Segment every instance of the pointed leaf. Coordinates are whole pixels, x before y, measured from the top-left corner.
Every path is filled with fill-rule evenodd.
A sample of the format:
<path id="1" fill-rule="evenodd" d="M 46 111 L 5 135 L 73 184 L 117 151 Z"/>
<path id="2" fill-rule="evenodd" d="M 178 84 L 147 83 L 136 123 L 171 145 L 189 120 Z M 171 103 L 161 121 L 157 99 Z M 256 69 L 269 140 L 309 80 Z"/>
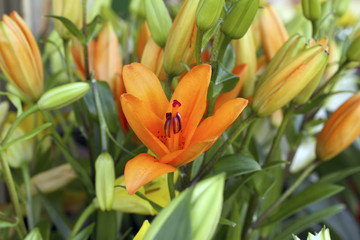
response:
<path id="1" fill-rule="evenodd" d="M 228 178 L 236 176 L 238 176 L 261 170 L 261 166 L 253 159 L 244 155 L 240 154 L 235 154 L 233 155 L 227 156 L 222 158 L 217 161 L 213 167 L 214 175 L 219 174 L 217 173 L 225 172 Z"/>
<path id="2" fill-rule="evenodd" d="M 339 181 L 347 177 L 356 173 L 360 172 L 360 167 L 353 167 L 349 168 L 331 173 L 324 176 L 317 182 L 319 183 L 334 183 Z"/>
<path id="3" fill-rule="evenodd" d="M 95 224 L 95 223 L 92 223 L 76 235 L 72 240 L 86 240 L 90 238 L 88 237 L 92 234 Z"/>
<path id="4" fill-rule="evenodd" d="M 72 21 L 66 18 L 61 16 L 51 15 L 45 15 L 45 17 L 48 17 L 56 19 L 61 21 L 70 33 L 76 37 L 82 44 L 85 44 L 86 42 L 85 36 L 82 33 Z"/>

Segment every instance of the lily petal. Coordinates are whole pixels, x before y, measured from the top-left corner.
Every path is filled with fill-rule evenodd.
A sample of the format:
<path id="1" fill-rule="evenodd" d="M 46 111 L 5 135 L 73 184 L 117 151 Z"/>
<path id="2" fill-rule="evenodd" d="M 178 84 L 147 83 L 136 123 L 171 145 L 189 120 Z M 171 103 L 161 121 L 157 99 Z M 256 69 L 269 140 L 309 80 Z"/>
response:
<path id="1" fill-rule="evenodd" d="M 181 103 L 181 107 L 178 110 L 183 120 L 183 135 L 186 140 L 184 148 L 188 146 L 197 126 L 202 118 L 206 107 L 207 91 L 211 76 L 211 65 L 200 65 L 191 69 L 182 79 L 176 88 L 174 93 L 171 99 L 172 104 L 175 99 Z M 170 104 L 168 112 L 171 112 L 171 106 Z"/>
<path id="2" fill-rule="evenodd" d="M 169 153 L 168 149 L 160 139 L 165 136 L 163 125 L 163 121 L 159 118 L 145 105 L 143 101 L 130 94 L 123 94 L 121 97 L 121 105 L 124 113 L 129 124 L 134 131 L 137 136 L 148 148 L 158 156 L 161 157 Z"/>
<path id="3" fill-rule="evenodd" d="M 154 73 L 146 67 L 138 63 L 132 63 L 132 64 L 124 66 L 123 71 L 123 76 L 126 92 L 131 94 L 136 97 L 142 100 L 152 112 L 153 111 L 159 118 L 164 119 L 165 115 L 169 103 L 158 79 Z"/>
<path id="4" fill-rule="evenodd" d="M 208 139 L 196 144 L 182 150 L 179 150 L 166 155 L 160 159 L 160 162 L 165 163 L 167 163 L 173 166 L 179 167 L 185 165 L 185 164 L 190 162 L 197 158 L 199 156 L 217 140 L 215 139 Z"/>
<path id="5" fill-rule="evenodd" d="M 176 168 L 170 165 L 159 162 L 156 158 L 151 155 L 144 153 L 138 155 L 134 158 L 128 161 L 125 167 L 125 172 L 124 170 L 126 189 L 130 195 L 134 194 L 139 188 L 149 182 L 163 174 L 177 171 Z"/>
<path id="6" fill-rule="evenodd" d="M 215 142 L 220 135 L 235 121 L 246 106 L 247 106 L 248 100 L 241 98 L 235 98 L 237 99 L 230 100 L 225 103 L 215 112 L 213 116 L 207 118 L 201 123 L 197 129 L 191 142 L 191 146 L 198 144 L 201 142 L 211 138 L 215 138 Z"/>

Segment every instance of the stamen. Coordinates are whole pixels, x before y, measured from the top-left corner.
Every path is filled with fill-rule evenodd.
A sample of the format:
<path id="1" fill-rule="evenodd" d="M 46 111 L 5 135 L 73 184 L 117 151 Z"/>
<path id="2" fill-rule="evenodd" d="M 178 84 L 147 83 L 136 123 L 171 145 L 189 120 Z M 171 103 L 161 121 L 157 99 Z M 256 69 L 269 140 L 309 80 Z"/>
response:
<path id="1" fill-rule="evenodd" d="M 181 106 L 181 103 L 177 100 L 176 99 L 174 100 L 173 101 L 172 107 L 174 107 L 172 108 L 179 107 Z"/>
<path id="2" fill-rule="evenodd" d="M 165 135 L 168 137 L 170 137 L 171 123 L 171 113 L 166 113 L 166 121 L 164 127 Z"/>
<path id="3" fill-rule="evenodd" d="M 177 133 L 181 130 L 182 126 L 182 120 L 180 114 L 177 112 L 175 117 L 173 119 L 173 129 L 175 135 Z"/>

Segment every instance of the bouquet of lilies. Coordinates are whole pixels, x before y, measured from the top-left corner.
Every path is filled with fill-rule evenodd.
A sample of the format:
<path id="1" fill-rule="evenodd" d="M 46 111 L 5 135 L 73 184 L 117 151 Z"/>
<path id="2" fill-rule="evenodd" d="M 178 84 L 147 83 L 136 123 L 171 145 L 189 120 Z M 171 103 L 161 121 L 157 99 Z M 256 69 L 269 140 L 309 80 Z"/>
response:
<path id="1" fill-rule="evenodd" d="M 314 0 L 288 1 L 280 7 L 275 1 L 245 0 L 191 0 L 175 1 L 153 0 L 108 1 L 65 0 L 52 0 L 52 10 L 45 17 L 53 22 L 48 34 L 37 41 L 27 24 L 17 12 L 3 15 L 0 25 L 0 77 L 6 81 L 6 90 L 1 92 L 0 113 L 0 239 L 73 239 L 199 240 L 216 239 L 252 240 L 313 239 L 330 240 L 330 233 L 336 239 L 360 239 L 360 73 L 360 28 L 356 2 L 348 0 Z"/>

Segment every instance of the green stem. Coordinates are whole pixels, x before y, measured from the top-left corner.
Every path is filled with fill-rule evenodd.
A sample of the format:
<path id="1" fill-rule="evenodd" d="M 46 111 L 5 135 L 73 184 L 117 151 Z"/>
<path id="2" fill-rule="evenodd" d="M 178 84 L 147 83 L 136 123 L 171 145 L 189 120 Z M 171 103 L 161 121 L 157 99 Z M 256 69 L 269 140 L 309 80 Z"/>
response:
<path id="1" fill-rule="evenodd" d="M 174 173 L 172 172 L 170 173 L 168 173 L 167 178 L 168 182 L 168 186 L 169 190 L 170 198 L 171 199 L 175 198 L 175 194 L 174 181 Z"/>
<path id="2" fill-rule="evenodd" d="M 198 28 L 197 33 L 196 39 L 195 52 L 196 61 L 197 65 L 198 65 L 202 63 L 201 54 L 202 41 L 204 33 L 203 31 Z"/>
<path id="3" fill-rule="evenodd" d="M 86 40 L 87 38 L 87 0 L 82 0 L 82 15 L 83 29 L 83 34 L 85 37 Z M 86 80 L 90 80 L 89 63 L 88 58 L 89 60 L 88 53 L 88 45 L 86 42 L 83 46 L 84 62 L 85 74 Z"/>
<path id="4" fill-rule="evenodd" d="M 316 21 L 311 21 L 312 27 L 312 35 L 314 39 L 316 39 L 316 35 L 318 30 L 316 25 Z"/>
<path id="5" fill-rule="evenodd" d="M 269 153 L 267 158 L 265 162 L 265 164 L 272 161 L 276 152 L 278 145 L 285 130 L 288 122 L 291 118 L 294 112 L 294 105 L 292 102 L 287 110 L 283 120 L 278 130 L 274 139 Z"/>
<path id="6" fill-rule="evenodd" d="M 2 169 L 3 178 L 6 184 L 12 203 L 13 204 L 16 216 L 19 222 L 17 226 L 19 229 L 18 233 L 20 238 L 22 240 L 27 233 L 27 231 L 23 220 L 23 216 L 19 201 L 19 200 L 15 186 L 15 185 L 7 160 L 6 161 L 2 155 L 3 154 L 0 150 L 0 165 Z"/>
<path id="7" fill-rule="evenodd" d="M 242 233 L 242 239 L 249 239 L 250 235 L 250 233 L 248 236 L 248 232 L 251 226 L 252 220 L 256 209 L 259 196 L 257 193 L 253 193 L 253 194 L 250 199 L 249 204 L 248 211 L 247 209 L 244 226 Z"/>
<path id="8" fill-rule="evenodd" d="M 26 118 L 30 115 L 34 113 L 39 110 L 38 105 L 35 105 L 33 106 L 24 112 L 15 120 L 6 134 L 6 135 L 2 141 L 0 141 L 0 145 L 4 145 L 8 140 L 9 138 L 12 134 L 18 125 Z"/>
<path id="9" fill-rule="evenodd" d="M 70 236 L 69 239 L 70 239 L 74 238 L 81 228 L 85 222 L 95 211 L 97 209 L 94 200 L 82 213 L 75 224 L 75 226 L 74 226 Z"/>
<path id="10" fill-rule="evenodd" d="M 165 93 L 168 99 L 169 100 L 170 100 L 172 95 L 171 86 L 173 78 L 173 76 L 168 74 L 166 74 L 165 85 Z"/>
<path id="11" fill-rule="evenodd" d="M 297 188 L 312 172 L 321 162 L 317 161 L 316 161 L 306 169 L 293 184 L 268 210 L 265 211 L 263 215 L 259 217 L 257 221 L 252 225 L 252 228 L 256 228 L 260 223 L 282 203 L 294 192 Z"/>
<path id="12" fill-rule="evenodd" d="M 69 39 L 63 39 L 64 50 L 65 56 L 66 69 L 69 80 L 69 82 L 74 82 L 73 73 L 72 74 L 71 59 L 70 49 L 69 45 L 70 41 Z"/>
<path id="13" fill-rule="evenodd" d="M 215 163 L 222 155 L 230 144 L 237 139 L 237 138 L 245 128 L 249 126 L 256 118 L 254 115 L 250 115 L 247 119 L 242 122 L 241 124 L 229 137 L 220 147 L 218 150 L 204 167 L 205 168 L 202 168 L 200 172 L 191 182 L 192 185 L 197 183 L 201 178 L 201 177 L 205 175 Z"/>
<path id="14" fill-rule="evenodd" d="M 103 152 L 106 152 L 108 149 L 108 145 L 106 132 L 107 128 L 106 122 L 101 105 L 101 103 L 99 93 L 97 87 L 96 80 L 94 79 L 92 79 L 92 88 L 94 95 L 94 99 L 97 111 L 99 123 L 100 125 L 100 131 L 102 147 Z"/>
<path id="15" fill-rule="evenodd" d="M 26 194 L 27 200 L 27 207 L 26 205 L 27 213 L 27 218 L 29 226 L 29 230 L 31 231 L 34 227 L 33 213 L 32 208 L 32 198 L 31 193 L 30 174 L 29 167 L 27 162 L 23 162 L 21 166 L 21 168 L 24 180 Z"/>
<path id="16" fill-rule="evenodd" d="M 251 123 L 249 128 L 248 129 L 246 133 L 245 139 L 244 139 L 240 149 L 240 152 L 244 152 L 245 150 L 246 149 L 247 149 L 254 131 L 255 129 L 256 123 L 255 125 L 256 121 L 255 121 Z"/>

